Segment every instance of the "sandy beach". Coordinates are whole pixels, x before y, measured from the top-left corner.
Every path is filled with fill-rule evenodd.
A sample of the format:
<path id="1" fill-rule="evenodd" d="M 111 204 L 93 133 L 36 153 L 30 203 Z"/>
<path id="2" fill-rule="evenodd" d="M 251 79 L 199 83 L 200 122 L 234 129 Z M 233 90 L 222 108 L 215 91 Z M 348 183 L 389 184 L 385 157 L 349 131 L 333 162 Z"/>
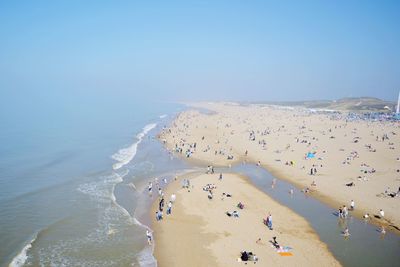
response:
<path id="1" fill-rule="evenodd" d="M 155 241 L 155 256 L 158 261 L 158 266 L 238 266 L 245 265 L 245 262 L 237 262 L 241 251 L 250 251 L 258 257 L 257 265 L 262 266 L 272 265 L 277 266 L 340 266 L 339 262 L 331 255 L 325 244 L 321 242 L 315 232 L 304 219 L 285 207 L 279 204 L 247 182 L 246 178 L 235 174 L 224 174 L 221 181 L 218 174 L 209 174 L 193 173 L 182 176 L 190 181 L 190 188 L 182 188 L 182 178 L 172 182 L 164 192 L 167 202 L 172 194 L 176 194 L 176 200 L 173 205 L 171 216 L 164 213 L 163 220 L 153 222 Z M 278 244 L 287 251 L 290 256 L 282 256 L 272 243 L 274 236 Z M 269 229 L 262 221 L 268 214 L 272 214 L 273 230 Z M 212 189 L 213 199 L 208 199 L 208 193 L 204 188 L 208 184 L 216 188 Z M 225 212 L 233 212 L 238 211 L 238 217 L 228 216 Z M 158 208 L 158 202 L 155 202 L 152 209 L 154 214 Z M 240 202 L 244 204 L 244 208 L 240 209 L 236 206 Z"/>
<path id="2" fill-rule="evenodd" d="M 0 1 L 0 126 L 0 267 L 50 266 L 163 267 L 302 266 L 389 267 L 400 265 L 400 1 L 221 1 L 78 1 Z"/>
<path id="3" fill-rule="evenodd" d="M 191 110 L 179 114 L 173 123 L 161 133 L 159 137 L 171 152 L 191 160 L 195 160 L 216 166 L 229 166 L 242 161 L 254 163 L 266 168 L 278 178 L 287 180 L 300 188 L 307 190 L 311 194 L 336 209 L 345 205 L 349 209 L 353 199 L 355 208 L 351 213 L 359 218 L 369 213 L 370 221 L 396 230 L 400 226 L 399 197 L 395 195 L 400 187 L 400 163 L 399 159 L 400 127 L 398 123 L 385 121 L 349 120 L 340 114 L 329 112 L 313 112 L 305 109 L 262 105 L 250 105 L 244 106 L 233 103 L 197 103 L 190 105 L 212 111 L 208 113 Z M 384 212 L 384 218 L 380 213 L 381 208 Z"/>
<path id="4" fill-rule="evenodd" d="M 201 110 L 191 109 L 179 114 L 169 126 L 165 127 L 158 137 L 172 154 L 185 159 L 197 166 L 204 166 L 204 172 L 191 174 L 179 179 L 190 179 L 190 188 L 183 188 L 181 180 L 174 181 L 166 189 L 165 198 L 167 202 L 171 194 L 176 194 L 177 199 L 173 206 L 171 215 L 165 215 L 162 221 L 153 220 L 156 247 L 155 254 L 160 266 L 231 266 L 245 263 L 238 261 L 241 251 L 250 251 L 259 257 L 257 264 L 279 266 L 336 266 L 340 265 L 306 220 L 288 208 L 280 204 L 248 182 L 247 178 L 233 173 L 223 173 L 223 180 L 219 179 L 219 173 L 208 174 L 216 167 L 229 167 L 242 162 L 252 163 L 271 172 L 275 177 L 289 181 L 304 192 L 328 204 L 336 210 L 350 209 L 350 214 L 362 218 L 365 214 L 369 214 L 367 221 L 397 231 L 400 220 L 397 210 L 399 198 L 397 194 L 400 178 L 399 148 L 395 145 L 400 143 L 399 125 L 394 122 L 350 119 L 341 113 L 313 111 L 297 108 L 261 105 L 240 105 L 233 103 L 198 103 L 190 105 Z M 270 213 L 273 217 L 273 230 L 268 229 L 263 221 Z M 290 256 L 281 256 L 278 252 L 287 247 Z M 211 185 L 213 198 L 209 200 L 206 185 Z M 157 200 L 153 207 L 153 215 L 159 207 Z M 239 201 L 245 205 L 244 210 L 237 207 Z M 278 244 L 273 245 L 273 236 Z M 235 217 L 234 211 L 240 215 Z"/>

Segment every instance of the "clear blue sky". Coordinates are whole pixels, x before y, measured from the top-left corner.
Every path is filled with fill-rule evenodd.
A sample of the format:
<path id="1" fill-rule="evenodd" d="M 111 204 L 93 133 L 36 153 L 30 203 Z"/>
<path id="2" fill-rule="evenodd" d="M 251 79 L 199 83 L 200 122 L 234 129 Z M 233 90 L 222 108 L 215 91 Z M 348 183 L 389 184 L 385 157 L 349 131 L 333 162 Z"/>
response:
<path id="1" fill-rule="evenodd" d="M 241 0 L 217 1 L 67 1 L 0 1 L 0 87 L 2 103 L 15 101 L 19 96 L 24 96 L 31 101 L 36 99 L 58 99 L 80 97 L 100 97 L 107 98 L 113 95 L 141 98 L 146 96 L 161 100 L 278 100 L 333 99 L 348 96 L 372 96 L 395 101 L 400 87 L 400 1 L 267 1 Z"/>

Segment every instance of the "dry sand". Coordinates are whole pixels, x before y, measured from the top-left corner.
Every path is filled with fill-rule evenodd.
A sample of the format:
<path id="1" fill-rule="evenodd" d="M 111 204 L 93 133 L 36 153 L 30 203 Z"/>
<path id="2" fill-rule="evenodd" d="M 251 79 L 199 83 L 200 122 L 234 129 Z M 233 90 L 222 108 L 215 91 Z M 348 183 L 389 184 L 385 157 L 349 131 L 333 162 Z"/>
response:
<path id="1" fill-rule="evenodd" d="M 183 149 L 183 153 L 175 152 L 184 156 L 188 148 L 193 152 L 188 160 L 199 160 L 209 164 L 225 166 L 243 161 L 259 163 L 279 178 L 286 179 L 301 188 L 310 187 L 313 195 L 335 208 L 345 205 L 349 206 L 351 199 L 355 201 L 356 210 L 352 213 L 360 217 L 365 214 L 376 215 L 382 208 L 385 213 L 385 219 L 372 219 L 377 223 L 387 224 L 398 228 L 400 224 L 399 197 L 392 198 L 383 192 L 397 192 L 400 185 L 399 161 L 400 125 L 394 122 L 348 121 L 331 114 L 315 114 L 306 110 L 254 105 L 243 106 L 232 103 L 198 103 L 192 105 L 211 110 L 213 114 L 206 114 L 193 110 L 181 113 L 170 127 L 164 130 L 160 137 L 171 151 L 176 151 L 176 146 Z M 316 152 L 314 159 L 304 159 L 307 152 Z M 310 175 L 310 170 L 314 166 L 317 170 L 317 175 Z M 255 141 L 248 138 L 253 130 Z M 355 186 L 349 187 L 344 184 L 354 182 Z M 232 155 L 234 160 L 227 160 L 228 155 Z M 189 147 L 196 142 L 196 149 Z M 310 186 L 314 180 L 318 186 Z M 381 140 L 385 134 L 389 139 Z M 247 149 L 248 155 L 244 156 Z"/>
<path id="2" fill-rule="evenodd" d="M 222 180 L 218 180 L 219 174 L 205 174 L 193 173 L 183 177 L 190 178 L 191 186 L 190 190 L 182 188 L 179 180 L 171 183 L 164 194 L 167 201 L 171 194 L 175 193 L 177 197 L 172 209 L 172 215 L 165 215 L 162 221 L 154 221 L 153 226 L 156 245 L 155 254 L 159 267 L 170 266 L 244 266 L 245 262 L 238 262 L 241 250 L 251 251 L 257 255 L 259 260 L 256 266 L 340 266 L 339 262 L 331 255 L 325 244 L 321 242 L 307 221 L 289 209 L 279 204 L 247 182 L 246 178 L 233 174 L 224 174 Z M 273 236 L 277 237 L 278 243 L 283 246 L 291 246 L 293 256 L 280 256 L 270 242 Z M 213 199 L 209 200 L 203 188 L 207 184 L 215 184 L 217 188 L 213 192 Z M 269 212 L 273 217 L 273 230 L 269 230 L 262 222 Z M 225 212 L 235 210 L 239 211 L 239 218 L 228 217 Z M 246 205 L 243 210 L 236 208 L 236 204 L 240 201 Z M 153 203 L 153 213 L 158 209 L 158 203 Z M 233 197 L 222 197 L 224 193 L 229 193 Z M 261 241 L 258 245 L 256 241 L 260 237 Z"/>

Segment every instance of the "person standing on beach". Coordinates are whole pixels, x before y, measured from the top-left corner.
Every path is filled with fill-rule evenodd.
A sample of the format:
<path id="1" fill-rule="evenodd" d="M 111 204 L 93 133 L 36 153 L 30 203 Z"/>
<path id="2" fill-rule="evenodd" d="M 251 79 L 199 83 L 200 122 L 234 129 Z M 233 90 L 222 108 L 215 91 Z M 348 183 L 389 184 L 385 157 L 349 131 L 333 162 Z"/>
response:
<path id="1" fill-rule="evenodd" d="M 346 205 L 344 205 L 343 208 L 343 217 L 346 218 L 347 218 L 348 214 L 348 210 Z"/>
<path id="2" fill-rule="evenodd" d="M 223 176 L 222 177 L 222 173 L 220 173 L 219 178 L 219 180 L 222 180 Z"/>
<path id="3" fill-rule="evenodd" d="M 169 215 L 171 214 L 172 208 L 172 203 L 170 200 L 169 203 L 167 205 L 167 209 L 166 214 Z"/>
<path id="4" fill-rule="evenodd" d="M 213 194 L 211 188 L 208 192 L 208 199 L 211 200 L 213 199 Z"/>
<path id="5" fill-rule="evenodd" d="M 159 209 L 156 213 L 156 220 L 158 221 L 162 220 L 162 213 Z"/>
<path id="6" fill-rule="evenodd" d="M 270 230 L 273 230 L 272 225 L 272 216 L 270 212 L 267 218 L 267 225 Z"/>
<path id="7" fill-rule="evenodd" d="M 381 218 L 384 218 L 384 212 L 381 208 L 379 213 Z"/>
<path id="8" fill-rule="evenodd" d="M 343 212 L 342 207 L 339 207 L 338 213 L 339 217 L 339 218 L 343 218 Z"/>
<path id="9" fill-rule="evenodd" d="M 174 203 L 176 199 L 176 195 L 174 194 L 172 194 L 170 198 L 170 202 Z"/>
<path id="10" fill-rule="evenodd" d="M 162 211 L 163 211 L 164 203 L 164 198 L 161 198 L 160 202 L 159 203 L 159 210 Z"/>
<path id="11" fill-rule="evenodd" d="M 163 194 L 163 192 L 161 188 L 159 188 L 158 191 L 159 196 L 162 196 Z"/>
<path id="12" fill-rule="evenodd" d="M 153 244 L 152 243 L 152 234 L 149 230 L 148 228 L 146 231 L 147 240 L 149 245 Z"/>
<path id="13" fill-rule="evenodd" d="M 350 206 L 351 210 L 354 210 L 355 208 L 355 204 L 354 200 L 351 200 L 351 202 Z"/>

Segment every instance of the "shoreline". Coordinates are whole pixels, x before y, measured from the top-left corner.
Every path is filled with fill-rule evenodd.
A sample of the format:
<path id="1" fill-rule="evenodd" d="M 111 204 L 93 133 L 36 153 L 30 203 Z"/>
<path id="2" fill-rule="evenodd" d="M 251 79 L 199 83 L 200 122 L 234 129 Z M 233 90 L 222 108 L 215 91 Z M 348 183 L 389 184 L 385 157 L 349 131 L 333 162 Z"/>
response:
<path id="1" fill-rule="evenodd" d="M 305 185 L 287 178 L 284 174 L 283 171 L 273 167 L 270 165 L 265 163 L 260 165 L 261 168 L 263 168 L 274 176 L 278 179 L 283 180 L 291 184 L 299 190 L 303 189 Z M 331 198 L 318 191 L 314 191 L 308 195 L 314 198 L 317 200 L 333 209 L 343 204 L 341 202 Z M 193 165 L 197 167 L 207 167 L 210 163 L 209 161 L 201 159 L 195 158 L 188 158 L 181 154 L 179 154 L 169 150 L 166 148 L 172 154 L 180 159 L 188 162 Z M 371 216 L 367 222 L 367 223 L 378 227 L 382 225 L 386 226 L 388 230 L 400 236 L 400 229 L 397 225 L 386 224 L 379 220 Z M 257 161 L 253 159 L 246 161 L 244 157 L 239 157 L 241 158 L 231 162 L 227 165 L 221 164 L 214 165 L 214 167 L 230 168 L 229 165 L 233 166 L 238 165 L 244 162 L 247 164 L 252 164 L 256 165 Z M 352 216 L 356 217 L 357 219 L 362 220 L 365 213 L 364 211 L 358 209 L 352 211 Z"/>
<path id="2" fill-rule="evenodd" d="M 159 198 L 156 197 L 151 206 L 151 228 L 153 231 L 153 255 L 157 261 L 157 266 L 176 266 L 174 262 L 163 254 L 163 248 L 172 246 L 170 244 L 179 244 L 176 242 L 168 242 L 169 240 L 162 240 L 163 232 L 162 225 L 156 221 L 154 215 L 158 208 L 158 202 Z M 180 209 L 183 209 L 180 206 L 179 198 L 177 198 L 177 202 L 174 204 L 173 211 L 174 216 L 185 216 L 187 221 L 191 222 L 191 229 L 180 224 L 180 230 L 179 234 L 182 235 L 182 234 L 189 235 L 191 230 L 199 233 L 204 225 L 206 225 L 206 222 L 202 220 L 200 216 L 193 215 L 189 216 L 184 214 Z M 194 174 L 199 174 L 200 172 L 195 171 L 191 171 L 191 172 L 179 175 L 176 180 L 171 181 L 164 189 L 165 196 L 170 196 L 174 192 L 181 188 L 181 180 L 185 177 L 191 176 Z M 207 249 L 201 246 L 199 246 L 194 249 L 197 253 L 197 255 L 201 255 L 205 256 L 210 254 L 211 252 Z M 215 262 L 215 259 L 208 257 L 203 257 L 209 259 L 205 263 L 209 266 L 214 266 Z M 180 249 L 183 249 L 187 245 L 183 242 L 180 244 L 184 246 Z M 212 240 L 212 235 L 208 237 Z M 166 217 L 165 212 L 163 217 Z M 199 236 L 195 239 L 198 240 Z"/>
<path id="3" fill-rule="evenodd" d="M 268 156 L 263 159 L 261 152 L 255 146 L 244 139 L 237 136 L 236 132 L 240 131 L 241 135 L 249 131 L 249 127 L 240 129 L 233 124 L 234 120 L 228 115 L 234 112 L 235 109 L 240 108 L 241 113 L 249 107 L 227 106 L 222 103 L 210 103 L 206 104 L 200 103 L 191 105 L 194 109 L 189 109 L 179 114 L 173 122 L 173 126 L 168 129 L 173 129 L 172 135 L 164 132 L 159 134 L 159 139 L 166 140 L 166 145 L 171 152 L 173 144 L 178 142 L 180 137 L 185 143 L 192 142 L 188 140 L 200 140 L 200 136 L 205 136 L 212 148 L 218 149 L 218 147 L 231 147 L 231 152 L 235 157 L 233 161 L 223 159 L 218 155 L 210 155 L 210 153 L 201 153 L 202 151 L 195 153 L 188 159 L 179 153 L 173 152 L 172 153 L 188 161 L 201 162 L 203 166 L 215 161 L 214 166 L 224 166 L 233 165 L 244 161 L 256 164 L 261 159 L 261 166 L 278 178 L 287 181 L 292 184 L 297 188 L 302 189 L 309 186 L 311 179 L 319 179 L 322 183 L 326 178 L 326 173 L 310 176 L 303 173 L 290 167 L 285 167 L 281 161 L 274 163 L 273 158 L 281 158 L 285 152 L 287 154 L 290 152 L 281 151 L 282 154 L 275 154 L 269 149 Z M 362 219 L 364 214 L 371 212 L 369 223 L 379 226 L 384 225 L 389 230 L 400 235 L 400 230 L 395 221 L 384 220 L 373 218 L 376 213 L 372 212 L 363 205 L 364 197 L 360 202 L 356 198 L 357 207 L 353 213 L 357 218 Z M 326 193 L 330 191 L 330 186 L 333 182 L 329 183 L 325 181 L 325 188 L 317 188 L 311 195 L 334 209 L 351 200 L 349 196 L 347 201 L 343 201 L 343 196 L 338 198 Z M 196 110 L 199 106 L 216 111 L 211 115 L 199 114 Z M 240 151 L 248 147 L 250 153 L 246 157 Z M 192 127 L 180 128 L 179 123 L 189 124 Z M 224 145 L 218 143 L 225 139 L 227 140 L 235 138 Z M 224 107 L 230 108 L 234 111 L 225 112 Z M 200 141 L 202 147 L 197 150 L 204 149 L 204 142 Z M 357 182 L 364 188 L 370 183 L 364 184 Z M 344 186 L 340 191 L 345 191 L 348 189 Z M 396 201 L 381 200 L 385 203 Z M 301 179 L 295 179 L 296 175 L 300 175 Z M 279 110 L 275 113 L 279 114 L 283 110 Z M 294 112 L 285 110 L 284 112 L 294 113 Z M 342 196 L 350 193 L 343 192 Z M 226 124 L 224 129 L 221 125 Z M 207 128 L 208 125 L 209 129 L 202 129 L 203 127 Z M 367 127 L 376 127 L 372 125 Z M 239 119 L 244 121 L 244 118 Z M 392 216 L 395 213 L 391 212 Z M 366 153 L 362 152 L 362 155 Z M 214 132 L 214 134 L 209 133 Z"/>
<path id="4" fill-rule="evenodd" d="M 333 209 L 335 209 L 343 204 L 343 203 L 328 196 L 318 191 L 312 191 L 309 195 L 317 200 Z M 301 190 L 305 187 L 301 183 L 297 183 L 294 181 L 289 179 L 284 176 L 281 171 L 275 169 L 265 164 L 265 166 L 260 166 L 269 172 L 275 177 L 279 179 L 283 180 L 291 184 L 298 189 Z M 400 229 L 398 226 L 389 224 L 390 223 L 385 223 L 380 220 L 375 218 L 371 215 L 367 222 L 367 223 L 378 227 L 382 225 L 386 226 L 388 230 L 400 236 Z M 365 213 L 365 211 L 358 209 L 352 211 L 352 216 L 356 217 L 357 219 L 362 220 Z M 255 162 L 251 162 L 252 164 L 256 164 Z"/>

